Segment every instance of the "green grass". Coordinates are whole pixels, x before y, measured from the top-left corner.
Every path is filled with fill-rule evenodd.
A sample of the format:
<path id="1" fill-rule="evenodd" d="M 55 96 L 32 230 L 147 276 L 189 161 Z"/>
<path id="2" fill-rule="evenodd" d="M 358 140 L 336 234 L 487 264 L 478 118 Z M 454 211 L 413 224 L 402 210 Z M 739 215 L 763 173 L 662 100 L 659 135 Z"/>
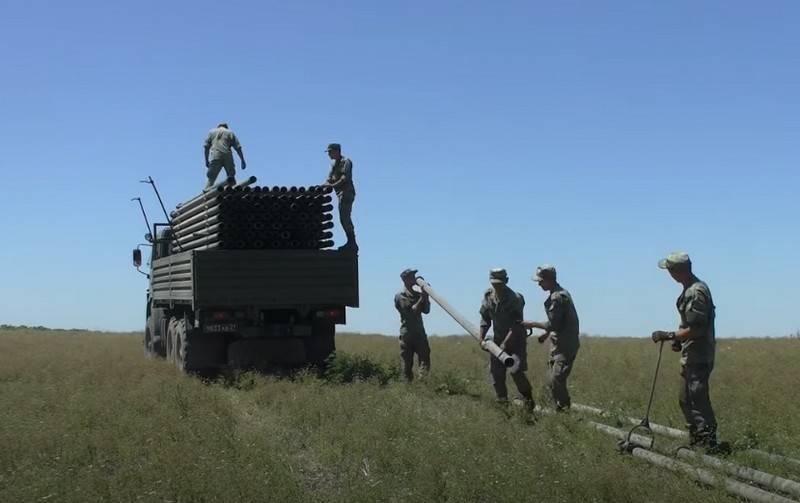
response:
<path id="1" fill-rule="evenodd" d="M 469 337 L 432 338 L 432 373 L 426 381 L 409 385 L 397 380 L 398 347 L 395 337 L 339 335 L 340 366 L 321 378 L 308 371 L 284 379 L 248 374 L 209 383 L 185 376 L 163 361 L 143 359 L 139 336 L 19 330 L 0 332 L 0 502 L 55 501 L 206 502 L 225 501 L 565 501 L 733 501 L 719 490 L 707 489 L 614 451 L 612 439 L 589 429 L 579 414 L 544 417 L 532 426 L 516 408 L 509 412 L 493 405 L 486 356 Z M 711 389 L 723 439 L 752 443 L 800 458 L 800 402 L 796 397 L 800 340 L 721 340 Z M 571 382 L 574 401 L 642 414 L 656 357 L 656 346 L 646 341 L 586 337 Z M 677 402 L 677 355 L 665 351 L 653 414 L 656 422 L 682 427 Z M 545 348 L 530 347 L 531 376 L 540 399 L 544 372 Z M 761 464 L 774 472 L 788 473 L 788 468 Z"/>

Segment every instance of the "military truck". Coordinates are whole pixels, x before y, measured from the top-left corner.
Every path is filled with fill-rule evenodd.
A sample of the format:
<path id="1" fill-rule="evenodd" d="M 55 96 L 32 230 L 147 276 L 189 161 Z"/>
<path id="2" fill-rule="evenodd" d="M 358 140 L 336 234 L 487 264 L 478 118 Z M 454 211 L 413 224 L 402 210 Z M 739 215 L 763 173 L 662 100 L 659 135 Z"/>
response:
<path id="1" fill-rule="evenodd" d="M 204 372 L 227 368 L 263 368 L 275 365 L 286 366 L 321 365 L 335 349 L 335 325 L 346 323 L 346 307 L 359 307 L 358 256 L 351 250 L 321 249 L 221 249 L 208 246 L 187 250 L 176 249 L 176 241 L 170 224 L 155 224 L 150 235 L 152 246 L 145 314 L 144 352 L 146 356 L 165 358 L 185 372 Z M 137 269 L 142 265 L 141 249 L 133 251 L 133 261 Z"/>

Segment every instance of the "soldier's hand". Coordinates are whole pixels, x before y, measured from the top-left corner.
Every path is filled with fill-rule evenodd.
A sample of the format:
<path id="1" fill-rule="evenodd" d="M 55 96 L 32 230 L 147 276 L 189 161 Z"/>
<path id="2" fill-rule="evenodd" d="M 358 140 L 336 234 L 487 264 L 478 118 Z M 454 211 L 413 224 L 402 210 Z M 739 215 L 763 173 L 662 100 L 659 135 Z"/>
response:
<path id="1" fill-rule="evenodd" d="M 661 341 L 672 340 L 675 336 L 675 332 L 665 331 L 654 331 L 651 336 L 652 340 L 656 343 Z"/>
<path id="2" fill-rule="evenodd" d="M 544 343 L 549 337 L 550 336 L 550 332 L 546 332 L 542 334 L 537 338 L 537 339 L 540 344 Z"/>
<path id="3" fill-rule="evenodd" d="M 535 322 L 529 321 L 521 321 L 520 324 L 521 324 L 523 328 L 528 329 L 537 328 L 534 326 Z"/>
<path id="4" fill-rule="evenodd" d="M 482 350 L 488 352 L 488 349 L 486 347 L 486 341 L 484 340 L 479 343 Z"/>

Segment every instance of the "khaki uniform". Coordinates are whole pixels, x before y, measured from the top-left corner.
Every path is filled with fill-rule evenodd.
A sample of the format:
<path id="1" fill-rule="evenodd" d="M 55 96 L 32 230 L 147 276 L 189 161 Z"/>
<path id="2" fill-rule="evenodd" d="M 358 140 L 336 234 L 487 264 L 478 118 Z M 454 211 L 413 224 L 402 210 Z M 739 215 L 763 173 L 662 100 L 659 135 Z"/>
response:
<path id="1" fill-rule="evenodd" d="M 234 132 L 226 128 L 218 127 L 210 131 L 204 145 L 205 148 L 209 149 L 209 163 L 207 173 L 207 188 L 213 186 L 218 175 L 222 168 L 224 168 L 228 177 L 235 177 L 235 164 L 231 148 L 239 149 L 241 147 L 238 139 Z"/>
<path id="2" fill-rule="evenodd" d="M 342 157 L 338 160 L 332 160 L 331 169 L 327 179 L 328 183 L 333 183 L 342 178 L 346 179 L 342 184 L 335 189 L 338 199 L 340 222 L 344 231 L 350 240 L 354 237 L 354 226 L 351 215 L 355 197 L 356 194 L 352 178 L 352 161 L 346 157 Z"/>
<path id="3" fill-rule="evenodd" d="M 549 363 L 548 387 L 557 410 L 567 409 L 572 405 L 567 386 L 567 380 L 572 370 L 577 353 L 580 346 L 579 335 L 579 319 L 570 293 L 556 283 L 556 288 L 550 293 L 544 304 L 548 320 L 545 327 L 550 333 L 551 347 Z"/>
<path id="4" fill-rule="evenodd" d="M 681 375 L 683 382 L 679 395 L 679 403 L 684 415 L 691 438 L 693 443 L 716 443 L 717 421 L 710 401 L 709 390 L 709 378 L 714 366 L 715 352 L 715 308 L 709 288 L 704 282 L 697 280 L 684 290 L 675 303 L 681 319 L 681 328 L 691 327 L 702 329 L 704 336 L 683 342 L 681 346 Z"/>
<path id="5" fill-rule="evenodd" d="M 510 329 L 523 319 L 523 313 L 525 301 L 522 295 L 515 292 L 505 285 L 503 287 L 504 293 L 499 297 L 492 287 L 485 292 L 479 312 L 481 316 L 481 327 L 488 330 L 493 324 L 493 341 L 499 345 L 504 341 Z M 525 373 L 527 369 L 527 344 L 524 334 L 520 334 L 512 338 L 505 347 L 505 352 L 520 357 L 520 367 L 518 371 L 510 374 L 521 396 L 532 405 L 533 401 L 531 385 Z M 499 400 L 507 400 L 506 367 L 494 357 L 490 357 L 490 370 L 496 395 Z"/>
<path id="6" fill-rule="evenodd" d="M 400 343 L 401 358 L 403 362 L 404 374 L 410 382 L 413 378 L 413 372 L 414 354 L 418 357 L 420 378 L 430 371 L 430 348 L 421 315 L 430 313 L 430 300 L 422 301 L 419 311 L 414 311 L 413 306 L 420 300 L 421 294 L 405 289 L 396 294 L 394 299 L 395 307 L 400 315 L 401 324 L 399 337 Z"/>

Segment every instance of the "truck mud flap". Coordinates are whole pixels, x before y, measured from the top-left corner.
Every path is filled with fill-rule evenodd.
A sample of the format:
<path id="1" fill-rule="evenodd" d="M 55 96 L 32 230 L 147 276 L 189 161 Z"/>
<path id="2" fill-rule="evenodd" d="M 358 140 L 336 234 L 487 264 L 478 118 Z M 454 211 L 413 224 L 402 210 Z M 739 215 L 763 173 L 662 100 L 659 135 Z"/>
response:
<path id="1" fill-rule="evenodd" d="M 228 347 L 228 364 L 236 368 L 263 367 L 271 364 L 296 365 L 307 363 L 304 340 L 297 338 L 282 338 L 280 339 L 251 339 L 232 342 Z"/>

